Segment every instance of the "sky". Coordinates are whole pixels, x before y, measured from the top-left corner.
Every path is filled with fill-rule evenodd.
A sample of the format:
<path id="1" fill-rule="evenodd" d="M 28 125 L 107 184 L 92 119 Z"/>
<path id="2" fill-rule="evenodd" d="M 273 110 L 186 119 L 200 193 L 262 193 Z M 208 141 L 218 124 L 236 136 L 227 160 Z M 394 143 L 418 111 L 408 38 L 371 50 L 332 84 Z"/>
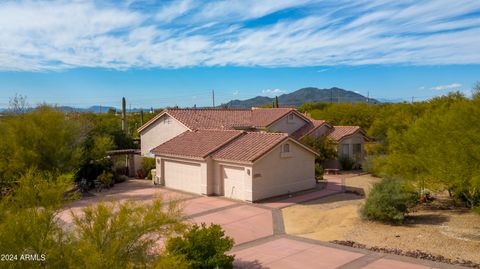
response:
<path id="1" fill-rule="evenodd" d="M 206 106 L 212 104 L 212 89 L 217 105 L 232 99 L 245 99 L 260 95 L 273 96 L 291 92 L 303 87 L 339 87 L 378 99 L 392 99 L 423 100 L 453 91 L 460 91 L 468 95 L 475 82 L 480 80 L 480 0 L 383 0 L 371 1 L 343 0 L 222 0 L 200 1 L 193 0 L 93 1 L 72 0 L 50 1 L 0 1 L 0 107 L 6 107 L 11 97 L 17 94 L 25 95 L 32 105 L 42 102 L 79 107 L 98 105 L 118 107 L 122 96 L 126 97 L 128 106 L 139 108 L 174 106 Z"/>

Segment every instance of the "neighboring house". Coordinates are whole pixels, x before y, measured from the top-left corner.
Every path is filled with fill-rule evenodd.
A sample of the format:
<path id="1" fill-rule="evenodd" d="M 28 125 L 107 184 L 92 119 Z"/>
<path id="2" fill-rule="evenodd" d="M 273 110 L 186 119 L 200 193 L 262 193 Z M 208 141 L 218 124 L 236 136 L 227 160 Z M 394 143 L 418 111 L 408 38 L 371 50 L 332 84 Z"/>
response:
<path id="1" fill-rule="evenodd" d="M 356 132 L 364 134 L 359 127 L 349 126 L 333 126 L 322 120 L 314 120 L 291 108 L 255 108 L 251 109 L 167 109 L 138 129 L 141 140 L 141 155 L 148 157 L 156 157 L 156 181 L 168 187 L 206 195 L 223 195 L 240 200 L 255 201 L 274 196 L 315 187 L 314 162 L 316 153 L 298 141 L 307 136 L 316 137 L 327 136 L 339 145 L 352 144 L 352 157 L 360 142 L 361 157 L 363 157 L 363 147 L 362 136 L 357 136 Z M 347 132 L 344 127 L 359 128 L 354 132 Z M 338 149 L 344 149 L 343 145 Z"/>
<path id="2" fill-rule="evenodd" d="M 364 148 L 364 144 L 368 139 L 368 137 L 364 130 L 358 126 L 334 126 L 332 130 L 328 135 L 328 138 L 336 144 L 339 159 L 344 158 L 348 158 L 354 161 L 354 165 L 360 165 L 365 155 Z M 338 159 L 329 162 L 325 165 L 334 168 L 340 168 L 340 164 Z"/>

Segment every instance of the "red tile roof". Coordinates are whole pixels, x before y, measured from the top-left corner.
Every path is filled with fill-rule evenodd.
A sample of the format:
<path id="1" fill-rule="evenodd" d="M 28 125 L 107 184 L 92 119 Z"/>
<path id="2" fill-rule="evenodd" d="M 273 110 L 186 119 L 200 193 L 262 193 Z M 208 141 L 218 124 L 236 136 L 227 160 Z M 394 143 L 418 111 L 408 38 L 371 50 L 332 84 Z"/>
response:
<path id="1" fill-rule="evenodd" d="M 138 129 L 139 133 L 153 123 L 165 113 L 169 114 L 186 126 L 191 130 L 206 129 L 242 129 L 254 127 L 267 127 L 295 109 L 291 108 L 256 108 L 252 109 L 167 109 L 143 125 Z"/>
<path id="2" fill-rule="evenodd" d="M 168 109 L 165 111 L 184 124 L 189 128 L 193 130 L 202 129 L 234 129 L 237 127 L 251 126 L 251 110 L 241 109 Z"/>
<path id="3" fill-rule="evenodd" d="M 311 123 L 305 125 L 291 134 L 291 136 L 297 139 L 301 139 L 304 136 L 312 132 L 321 126 L 327 123 L 323 120 L 318 120 L 310 119 Z"/>
<path id="4" fill-rule="evenodd" d="M 187 131 L 158 146 L 151 151 L 155 154 L 159 154 L 175 155 L 191 157 L 204 158 L 225 144 L 243 134 L 243 131 L 229 130 L 199 130 L 197 131 Z"/>
<path id="5" fill-rule="evenodd" d="M 333 140 L 338 142 L 339 141 L 345 137 L 353 134 L 359 131 L 365 136 L 366 136 L 365 132 L 358 126 L 334 126 L 334 127 L 331 133 L 328 134 L 328 137 Z"/>
<path id="6" fill-rule="evenodd" d="M 240 161 L 247 161 L 252 162 L 289 137 L 287 133 L 276 133 L 254 132 L 247 132 L 226 145 L 222 147 L 211 156 L 215 159 L 220 159 Z"/>
<path id="7" fill-rule="evenodd" d="M 255 127 L 266 127 L 283 117 L 292 111 L 296 110 L 292 108 L 255 108 L 251 110 L 252 114 L 251 115 L 251 125 Z"/>

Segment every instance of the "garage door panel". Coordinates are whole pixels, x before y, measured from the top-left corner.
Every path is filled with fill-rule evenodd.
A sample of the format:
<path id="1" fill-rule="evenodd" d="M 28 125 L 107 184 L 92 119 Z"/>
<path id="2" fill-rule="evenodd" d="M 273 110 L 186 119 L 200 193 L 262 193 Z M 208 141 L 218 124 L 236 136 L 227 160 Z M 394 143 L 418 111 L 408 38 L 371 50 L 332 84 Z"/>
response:
<path id="1" fill-rule="evenodd" d="M 172 161 L 165 161 L 164 166 L 165 186 L 175 189 L 183 190 L 189 192 L 200 193 L 201 166 L 197 163 L 193 163 Z"/>
<path id="2" fill-rule="evenodd" d="M 223 174 L 224 192 L 224 196 L 234 199 L 238 199 L 243 200 L 245 199 L 244 172 L 244 167 L 237 167 L 223 166 Z"/>

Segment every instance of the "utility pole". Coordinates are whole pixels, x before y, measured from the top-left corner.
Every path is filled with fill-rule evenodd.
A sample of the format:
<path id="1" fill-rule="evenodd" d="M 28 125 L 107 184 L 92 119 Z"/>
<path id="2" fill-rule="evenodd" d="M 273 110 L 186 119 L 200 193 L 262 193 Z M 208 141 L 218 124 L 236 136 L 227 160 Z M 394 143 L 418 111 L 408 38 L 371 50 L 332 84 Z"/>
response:
<path id="1" fill-rule="evenodd" d="M 369 103 L 369 91 L 367 91 L 367 101 L 366 99 L 368 105 Z"/>
<path id="2" fill-rule="evenodd" d="M 416 97 L 412 96 L 411 101 L 412 105 L 414 102 L 414 98 Z"/>
<path id="3" fill-rule="evenodd" d="M 215 94 L 213 89 L 212 91 L 212 100 L 213 108 L 215 108 Z"/>
<path id="4" fill-rule="evenodd" d="M 122 131 L 125 132 L 126 130 L 126 101 L 125 97 L 122 97 Z"/>

